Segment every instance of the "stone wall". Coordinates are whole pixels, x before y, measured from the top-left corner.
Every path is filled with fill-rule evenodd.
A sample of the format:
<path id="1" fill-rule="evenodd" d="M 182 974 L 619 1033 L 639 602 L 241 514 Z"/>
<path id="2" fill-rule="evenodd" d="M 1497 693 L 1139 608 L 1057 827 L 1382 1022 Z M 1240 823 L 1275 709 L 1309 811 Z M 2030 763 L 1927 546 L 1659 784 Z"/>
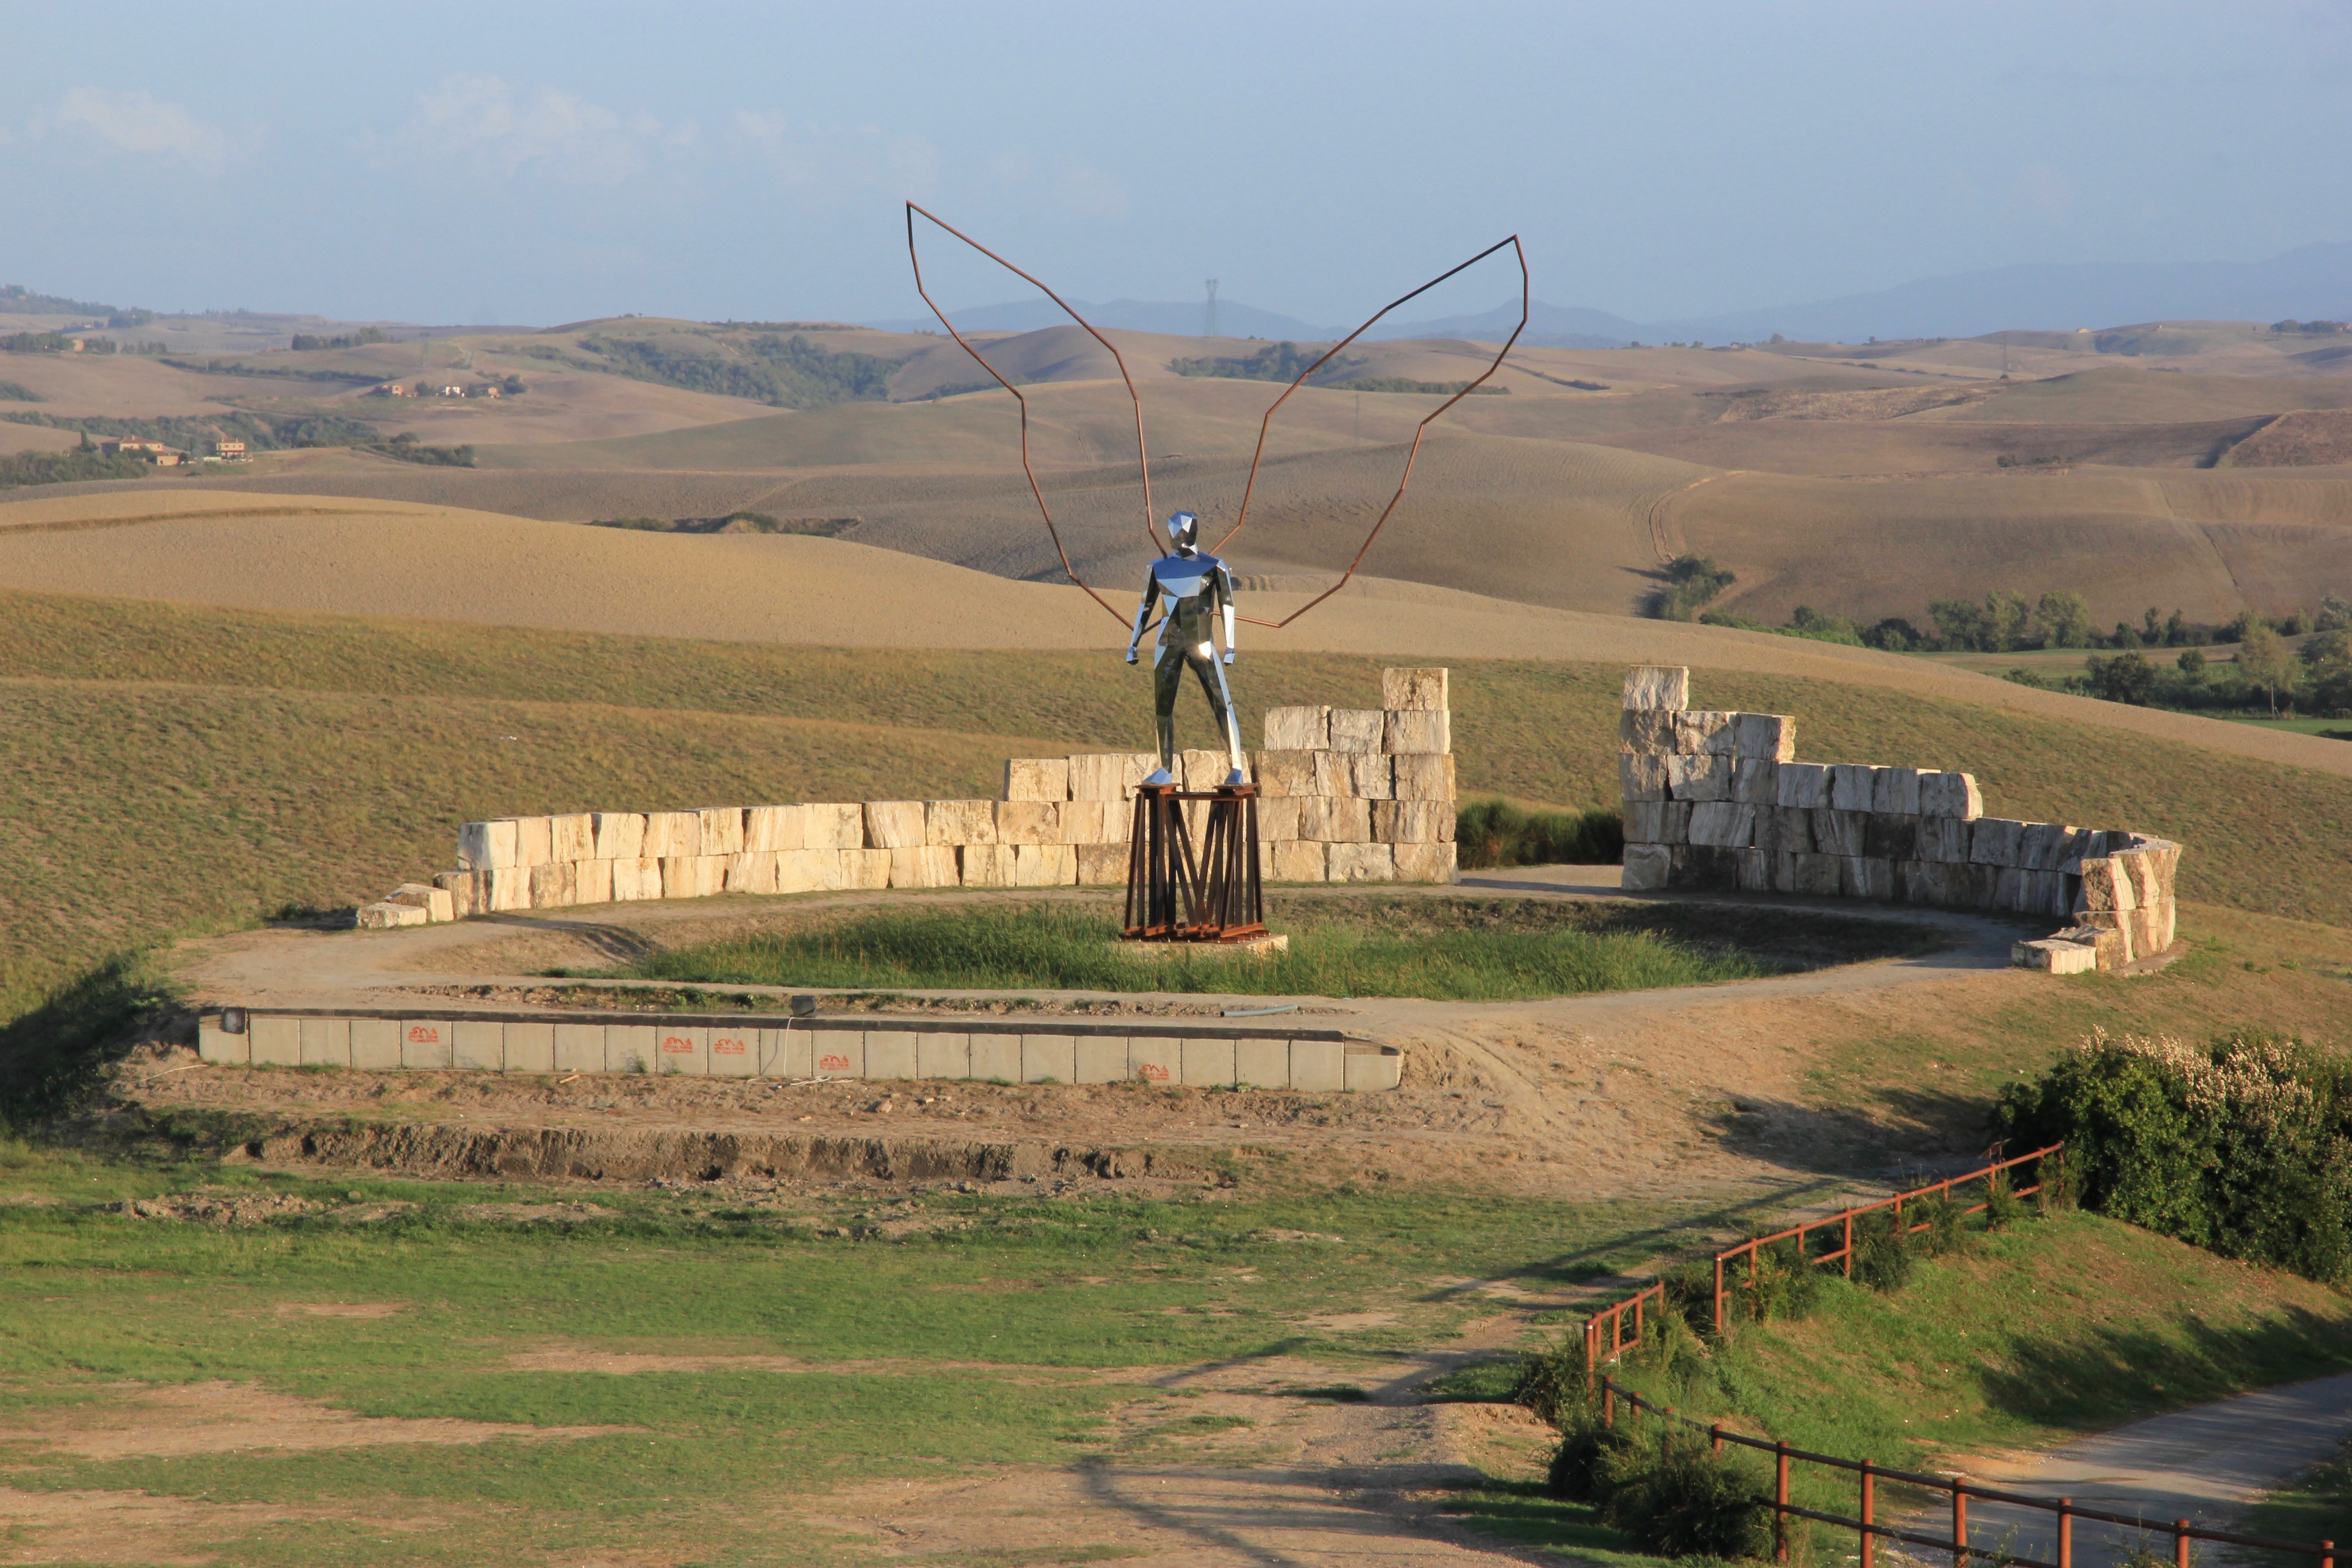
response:
<path id="1" fill-rule="evenodd" d="M 2113 970 L 2167 951 L 2175 940 L 2174 879 L 2181 847 L 2133 832 L 1985 816 L 1976 778 L 1967 772 L 1795 761 L 1795 721 L 1790 716 L 1692 710 L 1686 668 L 1637 667 L 1626 678 L 1619 750 L 1626 843 L 1623 884 L 1629 889 L 1687 889 L 1834 896 L 2048 916 L 2064 924 L 2053 937 L 2017 944 L 2021 965 L 2061 971 Z"/>
<path id="2" fill-rule="evenodd" d="M 486 913 L 743 892 L 772 894 L 845 889 L 1124 886 L 1134 789 L 1158 763 L 1151 753 L 1083 753 L 1056 758 L 1008 760 L 1000 800 L 914 800 L 709 807 L 653 812 L 591 812 L 469 822 L 459 829 L 458 867 L 359 910 L 362 925 L 388 928 Z M 1266 713 L 1263 748 L 1248 759 L 1260 787 L 1260 873 L 1267 882 L 1454 882 L 1455 789 L 1445 669 L 1384 670 L 1382 710 L 1285 707 Z M 1230 764 L 1224 751 L 1188 750 L 1181 754 L 1180 783 L 1190 791 L 1223 784 Z"/>

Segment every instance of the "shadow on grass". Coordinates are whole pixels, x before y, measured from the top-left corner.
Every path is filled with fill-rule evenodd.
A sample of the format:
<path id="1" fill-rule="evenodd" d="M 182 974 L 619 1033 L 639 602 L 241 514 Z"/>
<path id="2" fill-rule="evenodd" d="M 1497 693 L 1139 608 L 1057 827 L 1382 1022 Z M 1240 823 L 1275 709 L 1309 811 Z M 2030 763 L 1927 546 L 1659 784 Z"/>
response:
<path id="1" fill-rule="evenodd" d="M 0 1121 L 20 1129 L 78 1110 L 96 1089 L 100 1070 L 129 1051 L 140 1024 L 173 1003 L 170 989 L 141 954 L 119 952 L 48 994 L 37 1005 L 0 1027 Z"/>
<path id="2" fill-rule="evenodd" d="M 2300 1381 L 2352 1366 L 2352 1341 L 2341 1318 L 2325 1318 L 2304 1308 L 2288 1307 L 2260 1322 L 2221 1329 L 2191 1318 L 2179 1325 L 2189 1342 L 2174 1342 L 2146 1330 L 2115 1330 L 2089 1324 L 2064 1340 L 2022 1341 L 2009 1346 L 2000 1366 L 1979 1366 L 1977 1379 L 1990 1405 L 2007 1414 L 2049 1426 L 2084 1432 L 2098 1432 L 2156 1409 L 2184 1407 L 2257 1388 Z M 2151 1403 L 2149 1390 L 2160 1392 L 2161 1402 Z"/>
<path id="3" fill-rule="evenodd" d="M 1958 1089 L 1885 1085 L 1870 1090 L 1868 1109 L 1739 1097 L 1731 1111 L 1718 1113 L 1710 1121 L 1727 1152 L 1822 1177 L 1879 1178 L 1915 1173 L 1938 1177 L 1949 1171 L 1976 1168 L 1992 1135 L 1985 1130 L 1990 1098 Z"/>

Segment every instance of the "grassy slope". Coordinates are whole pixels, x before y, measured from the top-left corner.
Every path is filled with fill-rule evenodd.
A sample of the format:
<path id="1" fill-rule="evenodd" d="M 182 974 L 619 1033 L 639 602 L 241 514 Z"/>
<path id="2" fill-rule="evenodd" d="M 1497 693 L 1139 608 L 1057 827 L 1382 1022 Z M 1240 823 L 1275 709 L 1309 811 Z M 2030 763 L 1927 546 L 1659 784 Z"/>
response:
<path id="1" fill-rule="evenodd" d="M 1002 756 L 1143 744 L 1143 697 L 1132 671 L 1102 657 L 825 650 L 225 610 L 146 602 L 8 593 L 0 601 L 9 633 L 0 660 L 0 863 L 8 865 L 9 933 L 0 966 L 16 987 L 58 977 L 109 947 L 295 903 L 345 903 L 446 864 L 457 822 L 500 813 L 772 799 L 991 795 Z M 2352 838 L 2352 781 L 1967 705 L 1783 678 L 1706 674 L 1696 700 L 1799 714 L 1803 756 L 1972 766 L 1994 811 L 2140 827 L 2183 839 L 2186 897 L 2326 921 L 2345 917 L 2340 869 Z M 1486 660 L 1455 668 L 1455 738 L 1464 789 L 1570 805 L 1613 801 L 1617 667 Z M 1377 704 L 1377 658 L 1268 655 L 1252 661 L 1241 704 L 1248 734 L 1265 707 L 1296 701 Z"/>

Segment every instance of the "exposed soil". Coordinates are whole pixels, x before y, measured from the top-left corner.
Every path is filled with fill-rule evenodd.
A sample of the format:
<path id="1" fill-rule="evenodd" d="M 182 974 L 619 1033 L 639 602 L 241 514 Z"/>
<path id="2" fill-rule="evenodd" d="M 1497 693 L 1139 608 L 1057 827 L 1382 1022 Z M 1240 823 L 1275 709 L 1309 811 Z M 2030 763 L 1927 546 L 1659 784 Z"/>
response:
<path id="1" fill-rule="evenodd" d="M 605 1435 L 635 1428 L 617 1426 L 543 1426 L 435 1418 L 366 1417 L 250 1383 L 213 1382 L 173 1385 L 118 1384 L 110 1397 L 68 1410 L 33 1415 L 12 1421 L 12 1436 L 54 1451 L 95 1459 L 205 1454 L 259 1449 L 305 1450 L 391 1444 L 474 1444 L 499 1436 L 548 1441 Z"/>

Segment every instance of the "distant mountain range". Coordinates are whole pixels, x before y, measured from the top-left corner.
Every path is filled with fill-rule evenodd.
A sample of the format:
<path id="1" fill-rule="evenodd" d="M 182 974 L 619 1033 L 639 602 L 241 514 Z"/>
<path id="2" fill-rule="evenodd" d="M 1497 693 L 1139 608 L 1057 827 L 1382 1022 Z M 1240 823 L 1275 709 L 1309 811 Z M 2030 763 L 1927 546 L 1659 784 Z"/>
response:
<path id="1" fill-rule="evenodd" d="M 2352 241 L 2311 245 L 2258 262 L 2024 264 L 1912 281 L 1892 289 L 1789 306 L 1640 322 L 1596 310 L 1535 302 L 1522 343 L 1589 349 L 1631 342 L 1761 341 L 1777 332 L 1796 341 L 1859 342 L 1870 338 L 1971 337 L 2005 330 L 2065 330 L 2169 320 L 2352 319 Z M 1204 303 L 1117 300 L 1097 305 L 1073 301 L 1097 326 L 1196 336 L 1205 331 Z M 1234 302 L 1218 301 L 1220 335 L 1325 342 L 1349 331 Z M 1478 314 L 1381 324 L 1370 335 L 1376 339 L 1439 337 L 1499 340 L 1518 316 L 1515 301 Z M 972 330 L 1024 331 L 1066 322 L 1050 300 L 1006 302 L 958 313 L 957 325 Z M 888 331 L 937 330 L 934 321 L 908 319 L 867 323 Z"/>

